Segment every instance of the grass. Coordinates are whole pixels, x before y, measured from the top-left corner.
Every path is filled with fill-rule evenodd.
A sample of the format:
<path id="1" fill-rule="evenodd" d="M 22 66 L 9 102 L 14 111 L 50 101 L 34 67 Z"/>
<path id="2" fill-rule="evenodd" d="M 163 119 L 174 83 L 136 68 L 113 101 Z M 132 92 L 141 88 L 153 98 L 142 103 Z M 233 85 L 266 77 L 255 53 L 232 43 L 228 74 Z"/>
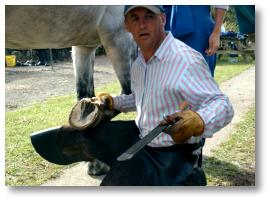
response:
<path id="1" fill-rule="evenodd" d="M 237 127 L 236 131 L 232 133 L 228 141 L 220 145 L 217 149 L 213 151 L 213 155 L 204 158 L 203 164 L 207 177 L 208 185 L 213 186 L 255 186 L 255 107 L 253 107 L 246 115 L 242 121 Z"/>
<path id="2" fill-rule="evenodd" d="M 47 180 L 47 178 L 51 178 L 57 175 L 57 174 L 63 167 L 55 165 L 41 159 L 39 155 L 34 150 L 30 140 L 30 133 L 51 127 L 62 125 L 67 123 L 68 115 L 72 106 L 75 102 L 75 96 L 64 96 L 66 97 L 61 97 L 49 99 L 47 102 L 35 104 L 33 106 L 6 113 L 6 133 L 5 146 L 6 154 L 5 158 L 6 166 L 6 185 L 35 185 L 40 184 Z"/>
<path id="3" fill-rule="evenodd" d="M 215 76 L 214 76 L 217 83 L 220 83 L 229 79 L 230 79 L 235 76 L 240 74 L 242 72 L 249 68 L 250 66 L 255 65 L 255 62 L 253 60 L 252 62 L 248 64 L 241 60 L 240 62 L 236 63 L 229 63 L 223 60 L 218 62 L 215 71 Z"/>
<path id="4" fill-rule="evenodd" d="M 30 141 L 30 133 L 51 127 L 67 124 L 69 112 L 76 101 L 75 95 L 68 95 L 70 96 L 53 97 L 44 102 L 38 103 L 28 107 L 5 113 L 5 174 L 6 178 L 5 183 L 10 186 L 27 186 L 40 185 L 48 180 L 58 176 L 62 170 L 70 166 L 60 166 L 49 163 L 41 158 L 34 150 Z M 215 77 L 218 83 L 229 79 L 242 72 L 251 66 L 251 64 L 237 63 L 239 64 L 226 64 L 222 62 L 217 65 Z M 118 83 L 113 83 L 101 88 L 95 90 L 98 91 L 104 91 L 113 94 L 118 94 L 120 87 Z M 127 114 L 121 114 L 116 117 L 116 119 L 134 119 L 136 113 L 131 113 Z M 214 176 L 209 178 L 210 181 L 214 180 Z"/>

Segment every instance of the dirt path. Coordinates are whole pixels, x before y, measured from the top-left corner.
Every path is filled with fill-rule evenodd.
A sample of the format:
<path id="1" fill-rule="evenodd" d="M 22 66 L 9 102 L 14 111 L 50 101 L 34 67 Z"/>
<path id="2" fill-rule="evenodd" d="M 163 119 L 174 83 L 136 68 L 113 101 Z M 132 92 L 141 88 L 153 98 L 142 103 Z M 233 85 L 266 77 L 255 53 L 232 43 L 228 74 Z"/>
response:
<path id="1" fill-rule="evenodd" d="M 208 156 L 211 155 L 211 151 L 217 147 L 218 145 L 226 140 L 235 128 L 236 125 L 242 118 L 246 113 L 255 103 L 255 67 L 252 67 L 238 76 L 235 77 L 221 84 L 221 88 L 224 93 L 228 95 L 234 107 L 235 113 L 234 119 L 231 124 L 230 124 L 219 132 L 215 134 L 214 138 L 207 139 L 203 154 Z M 58 178 L 47 182 L 42 186 L 98 186 L 100 183 L 103 177 L 91 177 L 87 175 L 87 167 L 85 161 L 69 169 L 65 170 L 62 175 Z"/>
<path id="2" fill-rule="evenodd" d="M 53 96 L 68 95 L 66 94 L 76 93 L 75 81 L 72 64 L 71 62 L 59 62 L 53 65 L 53 69 L 49 66 L 18 67 L 12 68 L 5 68 L 5 105 L 6 111 L 11 111 L 23 107 L 31 105 L 36 102 L 44 101 L 47 98 Z M 111 64 L 105 56 L 98 56 L 95 61 L 94 76 L 95 84 L 95 88 L 117 80 L 113 68 Z"/>
<path id="3" fill-rule="evenodd" d="M 255 67 L 252 67 L 238 76 L 235 77 L 221 84 L 221 88 L 224 93 L 229 97 L 233 105 L 235 114 L 233 119 L 231 123 L 227 126 L 214 135 L 216 136 L 207 140 L 204 149 L 204 155 L 211 155 L 211 150 L 215 149 L 218 145 L 226 140 L 235 128 L 236 125 L 240 122 L 243 117 L 255 104 Z"/>

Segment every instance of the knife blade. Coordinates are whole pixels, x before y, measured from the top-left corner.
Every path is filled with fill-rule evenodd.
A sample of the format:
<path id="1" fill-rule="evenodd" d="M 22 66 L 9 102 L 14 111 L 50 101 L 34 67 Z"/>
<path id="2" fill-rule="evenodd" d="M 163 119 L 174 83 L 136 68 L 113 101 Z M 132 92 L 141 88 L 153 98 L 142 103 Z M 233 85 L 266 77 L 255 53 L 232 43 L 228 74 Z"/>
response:
<path id="1" fill-rule="evenodd" d="M 151 132 L 134 144 L 117 158 L 118 161 L 123 161 L 131 159 L 134 155 L 146 145 L 149 143 L 162 132 L 168 127 L 171 125 L 158 125 L 158 126 L 154 128 Z"/>
<path id="2" fill-rule="evenodd" d="M 117 158 L 117 161 L 123 161 L 131 159 L 133 156 L 145 146 L 149 143 L 162 132 L 166 129 L 169 131 L 171 126 L 175 123 L 181 119 L 175 119 L 175 121 L 171 124 L 160 125 L 156 126 L 153 130 L 144 137 L 138 141 L 129 148 Z M 184 101 L 179 105 L 180 111 L 184 111 L 184 110 L 188 109 L 189 105 L 187 101 Z M 165 115 L 164 118 L 165 120 Z"/>

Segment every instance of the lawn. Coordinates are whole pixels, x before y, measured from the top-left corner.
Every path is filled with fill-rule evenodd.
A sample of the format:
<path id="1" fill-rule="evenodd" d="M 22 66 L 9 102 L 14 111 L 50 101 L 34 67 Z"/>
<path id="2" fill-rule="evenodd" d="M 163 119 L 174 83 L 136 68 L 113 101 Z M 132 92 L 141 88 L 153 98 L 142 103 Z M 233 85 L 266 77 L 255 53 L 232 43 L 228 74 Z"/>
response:
<path id="1" fill-rule="evenodd" d="M 238 125 L 236 130 L 231 134 L 230 139 L 226 142 L 220 145 L 213 153 L 212 157 L 204 157 L 203 165 L 207 176 L 208 185 L 213 186 L 255 186 L 255 121 L 255 105 L 246 115 L 242 121 Z"/>
<path id="2" fill-rule="evenodd" d="M 51 127 L 67 124 L 68 116 L 70 111 L 76 100 L 75 94 L 71 95 L 58 97 L 53 97 L 46 101 L 47 102 L 38 103 L 32 106 L 5 113 L 5 176 L 6 178 L 5 183 L 9 186 L 27 186 L 40 185 L 48 180 L 58 176 L 62 170 L 70 166 L 61 166 L 52 164 L 42 159 L 34 150 L 30 141 L 30 134 L 33 132 Z M 242 72 L 254 64 L 255 63 L 250 64 L 240 63 L 230 64 L 223 62 L 217 65 L 215 74 L 215 78 L 219 84 L 220 83 L 233 77 Z M 113 94 L 117 94 L 119 90 L 119 83 L 113 83 L 101 88 L 95 90 L 98 91 L 104 91 Z M 212 185 L 223 185 L 223 183 L 216 182 L 215 179 L 221 180 L 209 171 L 209 167 L 208 170 L 209 179 Z M 134 119 L 135 113 L 129 114 L 121 114 L 116 117 L 116 119 Z M 215 166 L 216 164 L 211 164 L 211 158 L 206 160 L 208 161 L 210 166 Z M 218 160 L 224 161 L 222 157 Z M 240 143 L 241 146 L 246 146 L 242 143 Z M 244 161 L 248 160 L 244 156 Z"/>

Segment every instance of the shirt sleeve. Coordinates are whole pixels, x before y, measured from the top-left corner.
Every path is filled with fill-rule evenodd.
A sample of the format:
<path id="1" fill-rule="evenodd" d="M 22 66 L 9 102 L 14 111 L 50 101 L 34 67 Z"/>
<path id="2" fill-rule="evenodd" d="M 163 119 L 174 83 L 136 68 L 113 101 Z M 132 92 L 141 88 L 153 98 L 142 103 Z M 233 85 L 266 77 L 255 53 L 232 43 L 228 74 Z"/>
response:
<path id="1" fill-rule="evenodd" d="M 227 10 L 229 10 L 229 5 L 212 5 L 213 8 L 217 8 Z"/>
<path id="2" fill-rule="evenodd" d="M 233 108 L 227 96 L 222 93 L 217 84 L 212 77 L 206 63 L 202 58 L 201 61 L 197 62 L 196 61 L 189 65 L 185 71 L 183 76 L 181 80 L 181 92 L 184 98 L 188 101 L 190 105 L 192 110 L 197 112 L 203 120 L 205 125 L 205 129 L 202 137 L 212 137 L 214 133 L 229 124 L 233 118 L 234 112 Z"/>
<path id="3" fill-rule="evenodd" d="M 114 105 L 114 109 L 119 110 L 121 112 L 127 112 L 136 111 L 135 98 L 135 97 L 134 93 L 130 93 L 132 94 L 126 95 L 124 94 L 119 96 L 113 97 Z"/>

